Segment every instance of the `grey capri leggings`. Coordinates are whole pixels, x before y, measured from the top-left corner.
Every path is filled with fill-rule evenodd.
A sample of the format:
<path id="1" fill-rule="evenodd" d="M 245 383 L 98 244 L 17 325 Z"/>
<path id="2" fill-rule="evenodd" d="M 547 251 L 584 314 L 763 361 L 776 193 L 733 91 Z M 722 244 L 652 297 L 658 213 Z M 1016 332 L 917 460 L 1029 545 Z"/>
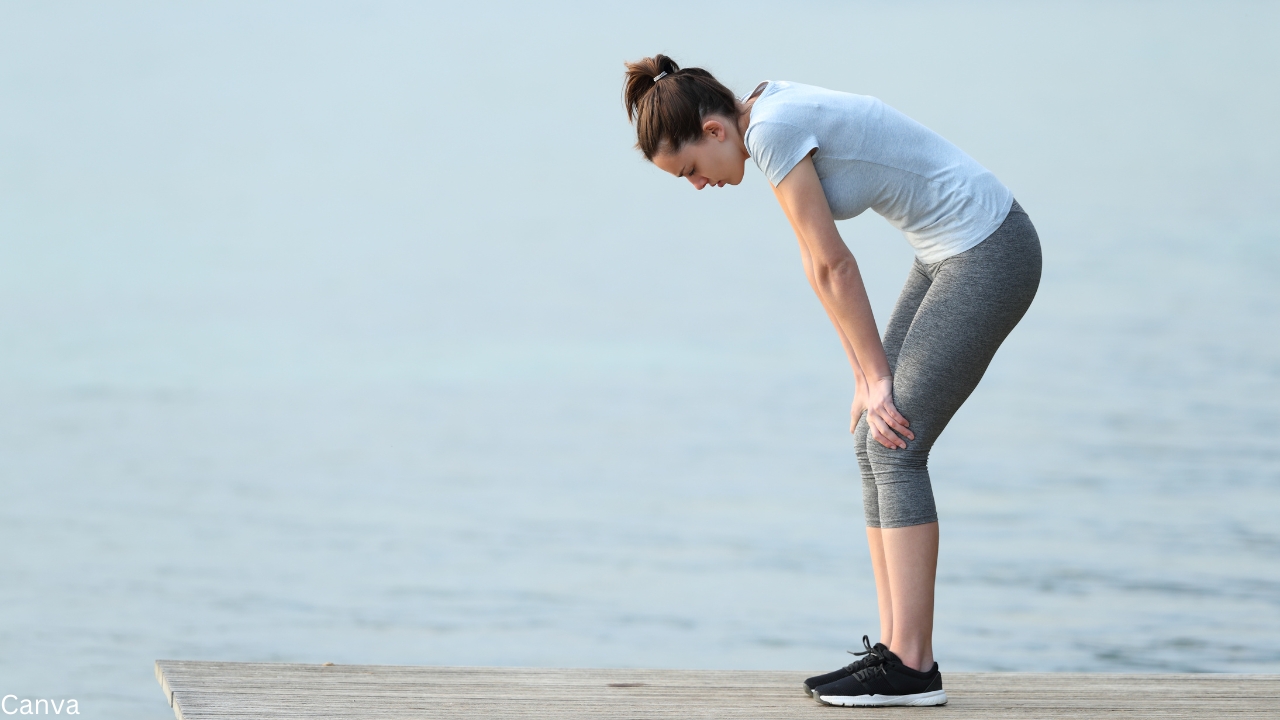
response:
<path id="1" fill-rule="evenodd" d="M 929 452 L 942 431 L 979 382 L 1000 345 L 1026 312 L 1037 290 L 1041 274 L 1042 257 L 1038 235 L 1028 215 L 1015 200 L 1009 214 L 997 230 L 972 249 L 928 266 L 916 259 L 886 328 L 883 344 L 893 376 L 893 398 L 896 408 L 909 422 L 915 437 L 904 449 L 886 449 L 870 436 L 865 412 L 856 426 L 854 439 L 863 483 L 864 510 L 868 527 L 893 528 L 936 522 L 937 515 L 927 464 Z"/>

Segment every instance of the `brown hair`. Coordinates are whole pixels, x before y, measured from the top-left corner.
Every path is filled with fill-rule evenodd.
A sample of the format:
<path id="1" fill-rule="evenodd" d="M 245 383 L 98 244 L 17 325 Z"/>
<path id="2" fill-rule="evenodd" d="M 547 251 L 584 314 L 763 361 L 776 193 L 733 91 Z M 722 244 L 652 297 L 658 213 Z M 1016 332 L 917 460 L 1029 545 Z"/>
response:
<path id="1" fill-rule="evenodd" d="M 623 98 L 629 119 L 636 127 L 638 139 L 636 146 L 650 162 L 665 141 L 670 152 L 677 151 L 683 144 L 701 139 L 703 119 L 709 115 L 719 114 L 735 120 L 738 115 L 737 102 L 732 92 L 702 68 L 681 68 L 669 57 L 659 54 L 634 62 L 627 62 Z M 666 76 L 656 80 L 665 71 Z"/>

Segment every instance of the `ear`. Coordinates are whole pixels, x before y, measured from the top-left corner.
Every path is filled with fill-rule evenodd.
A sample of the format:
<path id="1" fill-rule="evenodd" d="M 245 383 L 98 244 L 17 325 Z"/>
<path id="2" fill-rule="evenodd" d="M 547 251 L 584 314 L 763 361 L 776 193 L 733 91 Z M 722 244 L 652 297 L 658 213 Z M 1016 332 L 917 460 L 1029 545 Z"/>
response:
<path id="1" fill-rule="evenodd" d="M 704 137 L 716 139 L 718 141 L 722 141 L 728 138 L 726 129 L 723 123 L 719 120 L 711 118 L 705 121 L 702 127 L 704 133 Z"/>

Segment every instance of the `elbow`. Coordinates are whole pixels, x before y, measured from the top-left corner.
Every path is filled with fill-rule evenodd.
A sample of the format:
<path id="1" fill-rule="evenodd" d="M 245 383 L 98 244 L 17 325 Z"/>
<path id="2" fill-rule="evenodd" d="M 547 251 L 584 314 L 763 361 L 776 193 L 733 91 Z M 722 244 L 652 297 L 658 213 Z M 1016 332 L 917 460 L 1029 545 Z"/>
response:
<path id="1" fill-rule="evenodd" d="M 828 260 L 814 261 L 813 272 L 817 285 L 825 291 L 838 293 L 840 288 L 846 286 L 848 279 L 859 277 L 856 262 L 852 256 L 848 256 Z"/>

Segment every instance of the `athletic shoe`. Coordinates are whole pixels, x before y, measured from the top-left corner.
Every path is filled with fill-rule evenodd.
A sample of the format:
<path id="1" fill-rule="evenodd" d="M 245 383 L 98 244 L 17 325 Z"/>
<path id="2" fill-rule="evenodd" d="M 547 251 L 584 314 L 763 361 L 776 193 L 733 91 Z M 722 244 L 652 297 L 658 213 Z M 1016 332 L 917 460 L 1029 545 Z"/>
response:
<path id="1" fill-rule="evenodd" d="M 886 648 L 875 653 L 881 658 L 880 662 L 862 669 L 845 678 L 819 687 L 814 693 L 815 698 L 827 705 L 854 707 L 897 706 L 925 706 L 944 705 L 947 701 L 937 663 L 927 672 L 916 671 L 904 665 L 898 657 Z"/>
<path id="2" fill-rule="evenodd" d="M 804 681 L 804 694 L 817 698 L 813 694 L 819 687 L 845 678 L 863 669 L 882 662 L 882 658 L 878 651 L 888 652 L 888 648 L 881 643 L 877 643 L 874 647 L 870 644 L 868 636 L 864 635 L 863 639 L 865 651 L 861 652 L 848 651 L 851 655 L 864 656 L 841 669 L 821 675 L 812 677 Z"/>

